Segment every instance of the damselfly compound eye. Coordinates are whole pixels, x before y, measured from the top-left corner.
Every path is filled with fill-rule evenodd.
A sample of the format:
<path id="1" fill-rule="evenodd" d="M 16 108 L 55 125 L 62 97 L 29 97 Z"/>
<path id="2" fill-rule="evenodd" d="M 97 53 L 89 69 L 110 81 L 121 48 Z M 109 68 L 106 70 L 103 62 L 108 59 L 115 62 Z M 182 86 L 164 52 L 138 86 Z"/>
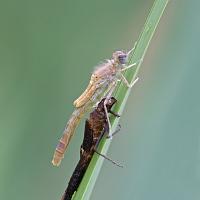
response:
<path id="1" fill-rule="evenodd" d="M 121 54 L 123 55 L 119 55 L 118 58 L 120 64 L 126 64 L 127 62 L 127 55 L 125 54 Z"/>
<path id="2" fill-rule="evenodd" d="M 113 53 L 113 59 L 118 63 L 123 65 L 127 63 L 127 58 L 128 56 L 126 55 L 128 54 L 122 51 L 117 51 Z"/>

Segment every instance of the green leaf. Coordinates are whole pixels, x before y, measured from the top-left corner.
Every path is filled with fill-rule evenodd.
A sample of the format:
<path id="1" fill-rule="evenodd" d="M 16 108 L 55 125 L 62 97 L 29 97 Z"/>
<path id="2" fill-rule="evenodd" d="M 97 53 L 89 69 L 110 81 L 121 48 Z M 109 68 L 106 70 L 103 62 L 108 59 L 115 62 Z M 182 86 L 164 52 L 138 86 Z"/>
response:
<path id="1" fill-rule="evenodd" d="M 134 51 L 131 55 L 130 64 L 137 62 L 143 58 L 145 54 L 157 26 L 166 6 L 169 0 L 155 0 L 155 1 L 149 15 L 145 24 L 142 32 L 137 43 Z M 89 166 L 77 191 L 73 196 L 73 200 L 85 200 L 89 199 L 93 189 L 103 163 L 103 158 L 95 154 L 92 159 Z M 129 95 L 130 91 L 123 83 L 120 83 L 116 91 L 115 96 L 118 101 L 116 106 L 113 110 L 121 115 L 125 106 L 127 99 Z M 136 77 L 140 67 L 141 61 L 137 67 L 133 67 L 133 69 L 129 69 L 125 74 L 126 77 L 129 82 L 133 81 Z M 98 150 L 103 154 L 106 154 L 110 144 L 111 140 L 107 139 L 107 140 L 104 139 L 100 142 Z M 119 119 L 117 118 L 111 118 L 112 126 L 112 132 L 116 129 Z"/>

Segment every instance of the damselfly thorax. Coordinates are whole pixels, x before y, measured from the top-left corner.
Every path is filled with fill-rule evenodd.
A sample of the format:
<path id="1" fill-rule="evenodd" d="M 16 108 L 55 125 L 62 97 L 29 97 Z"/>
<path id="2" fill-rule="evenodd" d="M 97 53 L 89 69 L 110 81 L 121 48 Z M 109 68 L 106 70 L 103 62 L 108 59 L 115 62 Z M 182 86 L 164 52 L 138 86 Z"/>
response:
<path id="1" fill-rule="evenodd" d="M 80 97 L 74 101 L 74 106 L 77 107 L 77 108 L 82 106 L 87 102 L 92 99 L 93 100 L 95 100 L 95 97 L 99 95 L 98 94 L 104 93 L 108 87 L 112 82 L 116 82 L 117 76 L 116 78 L 117 70 L 117 69 L 113 60 L 109 60 L 105 63 L 104 63 L 97 67 L 91 76 L 90 82 L 89 83 L 86 89 Z M 97 95 L 93 95 L 96 93 L 97 93 Z"/>

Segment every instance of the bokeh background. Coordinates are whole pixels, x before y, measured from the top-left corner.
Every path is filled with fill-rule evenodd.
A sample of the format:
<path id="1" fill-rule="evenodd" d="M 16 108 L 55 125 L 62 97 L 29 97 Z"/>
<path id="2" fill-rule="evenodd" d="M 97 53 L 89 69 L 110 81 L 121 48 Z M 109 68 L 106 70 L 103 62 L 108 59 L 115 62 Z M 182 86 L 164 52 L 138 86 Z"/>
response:
<path id="1" fill-rule="evenodd" d="M 130 49 L 137 39 L 154 0 L 94 1 L 76 1 L 28 0 L 10 1 L 2 0 L 0 8 L 0 22 L 1 26 L 0 37 L 0 200 L 7 200 L 58 200 L 63 192 L 79 158 L 79 147 L 82 141 L 84 120 L 78 128 L 61 166 L 57 168 L 51 165 L 52 154 L 65 124 L 73 110 L 72 101 L 78 97 L 87 85 L 93 67 L 105 58 L 109 58 L 115 49 Z M 91 197 L 92 200 L 111 199 L 119 200 L 123 199 L 140 200 L 200 200 L 200 129 L 199 125 L 200 111 L 199 77 L 200 71 L 200 39 L 199 10 L 200 2 L 196 0 L 175 0 L 169 2 L 145 57 L 139 74 L 140 80 L 133 89 L 120 122 L 122 127 L 121 132 L 114 138 L 108 154 L 109 158 L 122 162 L 125 168 L 120 169 L 105 161 Z"/>

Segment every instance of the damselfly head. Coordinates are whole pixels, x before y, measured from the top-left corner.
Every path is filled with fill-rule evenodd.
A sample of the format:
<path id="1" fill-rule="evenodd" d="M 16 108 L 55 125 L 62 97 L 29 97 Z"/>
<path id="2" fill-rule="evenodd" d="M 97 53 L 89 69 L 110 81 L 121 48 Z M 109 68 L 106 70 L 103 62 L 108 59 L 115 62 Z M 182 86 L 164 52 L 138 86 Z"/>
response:
<path id="1" fill-rule="evenodd" d="M 127 63 L 128 59 L 128 54 L 126 52 L 122 51 L 115 51 L 113 54 L 113 58 L 115 62 L 120 63 L 118 64 L 123 65 Z"/>
<path id="2" fill-rule="evenodd" d="M 109 100 L 109 103 L 107 103 L 111 106 L 112 106 L 118 101 L 113 97 L 112 96 Z"/>
<path id="3" fill-rule="evenodd" d="M 117 101 L 114 97 L 113 97 L 109 98 L 109 99 L 106 105 L 108 111 L 110 111 L 112 107 Z"/>
<path id="4" fill-rule="evenodd" d="M 107 101 L 106 105 L 108 112 L 112 107 L 117 101 L 114 97 L 110 97 Z M 104 109 L 104 102 L 106 99 L 107 98 L 103 98 L 98 105 L 98 108 L 103 109 Z"/>

